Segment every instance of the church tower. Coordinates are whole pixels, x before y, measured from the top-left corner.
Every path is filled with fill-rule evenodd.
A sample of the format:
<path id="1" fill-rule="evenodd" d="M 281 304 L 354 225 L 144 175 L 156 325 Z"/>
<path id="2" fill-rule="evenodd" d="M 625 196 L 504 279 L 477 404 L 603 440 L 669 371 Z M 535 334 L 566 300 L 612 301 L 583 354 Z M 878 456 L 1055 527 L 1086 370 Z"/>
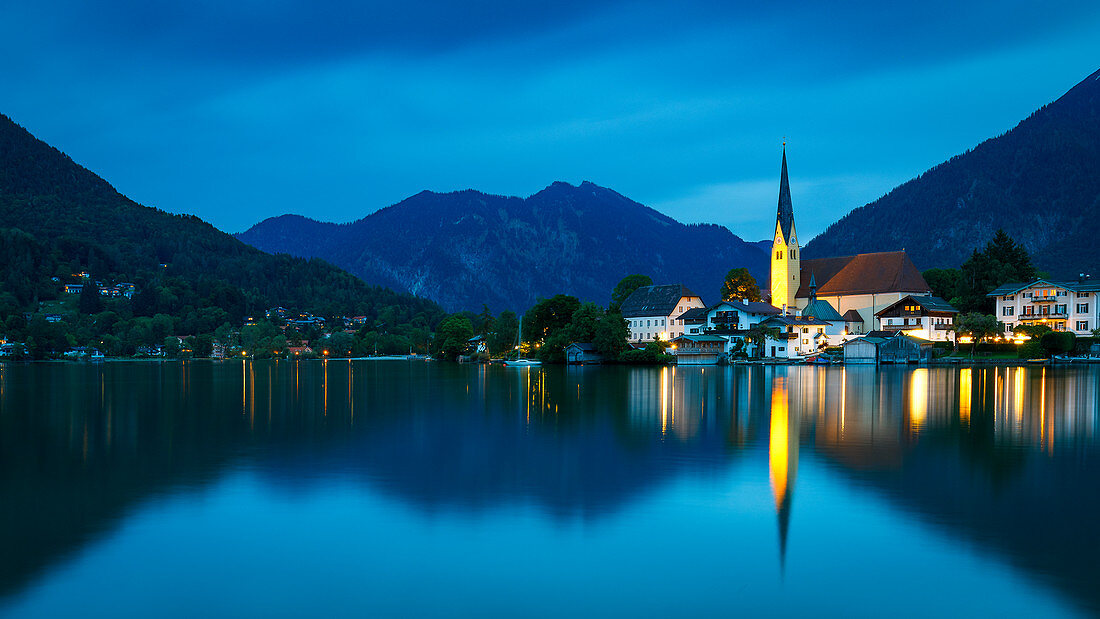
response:
<path id="1" fill-rule="evenodd" d="M 790 311 L 794 311 L 796 304 L 795 296 L 800 286 L 800 248 L 796 237 L 793 212 L 788 179 L 787 165 L 784 146 L 782 159 L 781 178 L 776 225 L 774 235 L 771 259 L 771 305 L 778 307 L 787 306 Z"/>

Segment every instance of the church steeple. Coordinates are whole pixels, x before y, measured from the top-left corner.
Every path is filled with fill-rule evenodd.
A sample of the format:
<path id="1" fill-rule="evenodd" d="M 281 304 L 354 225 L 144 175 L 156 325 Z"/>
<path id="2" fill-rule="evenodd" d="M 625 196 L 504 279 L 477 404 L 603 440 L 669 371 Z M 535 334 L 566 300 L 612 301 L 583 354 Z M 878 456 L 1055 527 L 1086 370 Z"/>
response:
<path id="1" fill-rule="evenodd" d="M 787 163 L 784 146 L 782 155 L 781 178 L 777 214 L 777 224 L 785 242 L 790 243 L 794 225 L 794 218 L 788 178 Z"/>
<path id="2" fill-rule="evenodd" d="M 776 225 L 774 235 L 771 262 L 771 305 L 778 307 L 785 306 L 793 310 L 796 306 L 796 295 L 800 285 L 800 250 L 795 229 L 793 209 L 788 178 L 787 162 L 784 143 L 782 158 L 780 186 Z"/>

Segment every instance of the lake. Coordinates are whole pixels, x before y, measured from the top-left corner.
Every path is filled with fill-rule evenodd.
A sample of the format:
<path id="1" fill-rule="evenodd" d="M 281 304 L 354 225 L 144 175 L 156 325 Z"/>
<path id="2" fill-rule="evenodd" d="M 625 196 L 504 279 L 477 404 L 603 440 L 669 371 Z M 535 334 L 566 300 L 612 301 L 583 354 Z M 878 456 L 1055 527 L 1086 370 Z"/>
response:
<path id="1" fill-rule="evenodd" d="M 1088 616 L 1100 613 L 1100 366 L 883 368 L 863 367 L 506 368 L 407 361 L 0 363 L 0 615 L 13 617 L 382 616 L 837 616 Z"/>

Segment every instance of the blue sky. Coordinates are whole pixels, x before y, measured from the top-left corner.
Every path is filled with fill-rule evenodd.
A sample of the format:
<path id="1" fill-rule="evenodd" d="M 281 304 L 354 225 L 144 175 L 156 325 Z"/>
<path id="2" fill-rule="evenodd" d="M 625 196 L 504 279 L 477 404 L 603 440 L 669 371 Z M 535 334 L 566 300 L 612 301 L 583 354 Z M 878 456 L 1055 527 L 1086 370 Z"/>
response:
<path id="1" fill-rule="evenodd" d="M 394 3 L 276 0 L 166 2 L 123 0 L 88 2 L 43 0 L 0 5 L 0 110 L 143 204 L 200 216 L 226 231 L 237 232 L 268 216 L 291 212 L 329 221 L 351 221 L 425 189 L 444 191 L 472 188 L 496 194 L 529 195 L 556 180 L 596 182 L 685 222 L 719 222 L 750 241 L 769 237 L 774 223 L 781 139 L 786 138 L 799 236 L 806 240 L 836 219 L 920 172 L 1011 127 L 1100 67 L 1100 2 L 923 2 L 901 7 L 892 3 L 558 2 L 549 5 L 488 1 L 457 3 L 422 0 Z"/>

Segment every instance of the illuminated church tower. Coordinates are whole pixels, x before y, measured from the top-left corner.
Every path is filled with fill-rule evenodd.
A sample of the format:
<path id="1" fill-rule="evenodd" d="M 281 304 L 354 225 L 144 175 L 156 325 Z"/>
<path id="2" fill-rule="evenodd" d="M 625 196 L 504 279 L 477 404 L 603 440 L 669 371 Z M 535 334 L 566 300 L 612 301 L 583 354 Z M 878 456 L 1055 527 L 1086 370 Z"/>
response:
<path id="1" fill-rule="evenodd" d="M 796 237 L 793 212 L 788 179 L 787 166 L 784 144 L 782 162 L 781 177 L 776 226 L 774 236 L 771 260 L 771 304 L 776 307 L 787 306 L 792 312 L 796 306 L 795 297 L 800 285 L 800 248 Z"/>

